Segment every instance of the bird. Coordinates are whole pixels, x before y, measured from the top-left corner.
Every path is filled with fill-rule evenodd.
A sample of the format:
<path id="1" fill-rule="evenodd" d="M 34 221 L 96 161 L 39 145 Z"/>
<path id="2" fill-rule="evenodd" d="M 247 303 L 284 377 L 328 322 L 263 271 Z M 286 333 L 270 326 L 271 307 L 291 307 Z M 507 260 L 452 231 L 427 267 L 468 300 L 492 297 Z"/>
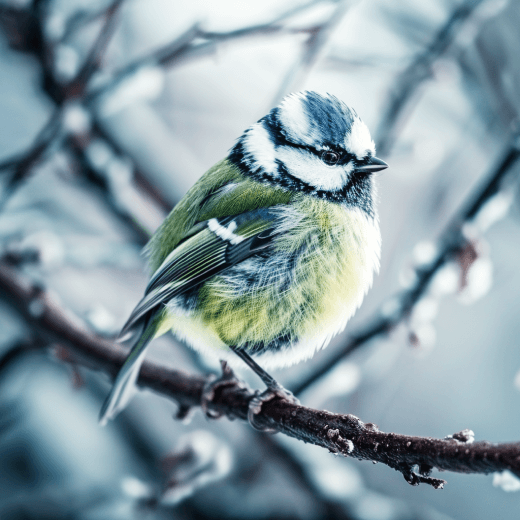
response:
<path id="1" fill-rule="evenodd" d="M 100 423 L 105 424 L 122 410 L 132 396 L 139 370 L 150 342 L 168 331 L 203 355 L 210 355 L 237 367 L 244 362 L 260 376 L 268 388 L 250 406 L 250 423 L 265 401 L 275 396 L 292 397 L 266 370 L 289 366 L 309 358 L 343 330 L 371 286 L 380 264 L 381 238 L 376 204 L 377 200 L 375 173 L 389 166 L 375 155 L 375 145 L 368 128 L 355 111 L 334 95 L 309 91 L 290 94 L 240 136 L 225 158 L 214 165 L 197 181 L 166 218 L 152 237 L 145 249 L 152 275 L 144 294 L 121 331 L 120 338 L 131 337 L 135 341 L 100 412 Z"/>

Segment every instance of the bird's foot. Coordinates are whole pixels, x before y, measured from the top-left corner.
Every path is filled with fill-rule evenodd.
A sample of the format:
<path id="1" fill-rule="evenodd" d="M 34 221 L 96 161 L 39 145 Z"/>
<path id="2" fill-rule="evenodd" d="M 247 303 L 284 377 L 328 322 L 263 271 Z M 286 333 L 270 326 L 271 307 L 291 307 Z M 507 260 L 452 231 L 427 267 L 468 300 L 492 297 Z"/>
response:
<path id="1" fill-rule="evenodd" d="M 242 381 L 237 378 L 235 374 L 226 361 L 220 360 L 222 372 L 219 377 L 214 376 L 205 384 L 201 400 L 201 407 L 207 418 L 214 419 L 222 418 L 223 412 L 218 412 L 211 409 L 211 404 L 219 393 L 226 388 L 233 387 L 246 388 L 246 385 Z"/>
<path id="2" fill-rule="evenodd" d="M 269 428 L 259 424 L 257 417 L 261 412 L 264 404 L 274 399 L 283 399 L 288 401 L 293 404 L 299 405 L 300 403 L 298 399 L 289 391 L 279 384 L 275 382 L 276 384 L 268 386 L 264 392 L 260 393 L 257 391 L 249 403 L 248 416 L 248 420 L 251 426 L 257 430 L 267 433 L 277 433 L 276 429 Z"/>

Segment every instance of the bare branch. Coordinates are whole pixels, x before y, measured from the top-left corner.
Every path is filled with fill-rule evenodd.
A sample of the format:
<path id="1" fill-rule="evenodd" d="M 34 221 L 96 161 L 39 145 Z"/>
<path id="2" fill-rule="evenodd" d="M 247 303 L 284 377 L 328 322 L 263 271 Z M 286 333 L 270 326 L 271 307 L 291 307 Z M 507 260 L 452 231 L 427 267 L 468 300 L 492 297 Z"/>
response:
<path id="1" fill-rule="evenodd" d="M 4 170 L 6 170 L 10 169 L 14 167 L 19 163 L 22 158 L 21 156 L 17 155 L 14 157 L 12 157 L 0 162 L 0 172 Z"/>
<path id="2" fill-rule="evenodd" d="M 464 24 L 468 21 L 475 10 L 484 0 L 468 0 L 456 9 L 428 47 L 418 54 L 412 62 L 397 77 L 393 88 L 389 89 L 389 98 L 380 120 L 375 139 L 378 144 L 378 154 L 384 157 L 388 155 L 410 111 L 411 106 L 415 99 L 419 88 L 423 82 L 431 77 L 433 64 L 439 57 L 443 55 L 452 43 Z"/>
<path id="3" fill-rule="evenodd" d="M 33 144 L 27 152 L 18 158 L 10 160 L 3 164 L 5 169 L 12 167 L 14 171 L 11 175 L 4 189 L 0 203 L 0 209 L 19 186 L 31 173 L 32 169 L 41 161 L 48 150 L 58 137 L 61 129 L 61 121 L 62 113 L 60 109 L 56 109 L 48 121 L 36 137 Z"/>
<path id="4" fill-rule="evenodd" d="M 0 373 L 2 373 L 10 364 L 29 352 L 35 352 L 33 351 L 43 350 L 47 344 L 37 341 L 23 340 L 18 342 L 3 352 L 0 356 Z"/>
<path id="5" fill-rule="evenodd" d="M 414 306 L 426 292 L 432 279 L 439 269 L 456 256 L 466 246 L 467 241 L 462 232 L 463 225 L 472 220 L 487 201 L 500 190 L 502 184 L 507 176 L 513 172 L 520 155 L 520 138 L 517 134 L 510 146 L 504 153 L 499 163 L 476 191 L 464 202 L 439 239 L 439 252 L 433 261 L 426 267 L 417 270 L 417 281 L 414 286 L 396 296 L 395 300 L 399 302 L 397 311 L 390 316 L 384 316 L 382 311 L 359 332 L 353 334 L 343 347 L 337 349 L 329 359 L 298 384 L 293 390 L 294 395 L 301 394 L 327 373 L 346 356 L 375 338 L 388 333 L 408 317 Z"/>
<path id="6" fill-rule="evenodd" d="M 95 11 L 88 9 L 82 9 L 72 14 L 66 23 L 63 33 L 59 36 L 59 41 L 63 42 L 78 32 L 82 28 L 97 20 L 106 16 L 107 14 L 107 8 L 106 7 Z"/>
<path id="7" fill-rule="evenodd" d="M 520 477 L 520 443 L 492 444 L 485 442 L 472 443 L 472 438 L 462 432 L 443 439 L 416 437 L 382 432 L 373 424 L 366 424 L 352 414 L 340 415 L 296 405 L 282 399 L 274 399 L 264 404 L 257 420 L 259 424 L 300 440 L 323 447 L 334 453 L 383 463 L 402 473 L 410 484 L 426 483 L 440 489 L 445 481 L 428 476 L 433 468 L 465 473 L 486 473 L 508 470 Z M 81 357 L 79 361 L 93 368 L 102 369 L 114 375 L 122 364 L 127 352 L 119 345 L 94 335 L 66 313 L 43 291 L 20 277 L 15 270 L 0 262 L 0 296 L 18 310 L 25 320 L 45 338 L 50 338 L 69 347 Z M 175 400 L 183 408 L 200 406 L 207 377 L 190 375 L 146 361 L 141 368 L 138 384 Z M 247 421 L 248 406 L 255 393 L 237 381 L 236 385 L 226 385 L 216 392 L 212 401 L 206 404 L 213 413 Z"/>
<path id="8" fill-rule="evenodd" d="M 82 94 L 85 87 L 92 76 L 100 66 L 102 58 L 111 39 L 115 31 L 117 19 L 116 16 L 124 0 L 114 0 L 106 11 L 105 16 L 105 20 L 98 37 L 96 39 L 82 67 L 76 76 L 66 88 L 68 94 L 67 97 L 75 97 Z"/>
<path id="9" fill-rule="evenodd" d="M 195 24 L 171 42 L 164 46 L 114 72 L 111 79 L 104 85 L 92 90 L 87 97 L 88 102 L 93 102 L 100 96 L 113 89 L 123 81 L 137 72 L 141 68 L 149 66 L 157 66 L 170 67 L 179 63 L 211 55 L 215 53 L 219 45 L 225 42 L 235 41 L 258 36 L 269 36 L 275 34 L 311 33 L 311 39 L 313 33 L 318 32 L 316 27 L 292 29 L 287 28 L 281 23 L 301 12 L 324 2 L 324 0 L 312 0 L 309 2 L 292 8 L 267 23 L 253 25 L 229 31 L 220 32 L 203 30 L 199 24 Z M 317 49 L 322 47 L 313 44 L 308 52 L 310 57 L 313 47 Z M 345 2 L 341 2 L 337 9 L 342 12 Z M 334 26 L 334 20 L 327 25 Z M 321 41 L 316 35 L 314 39 Z"/>
<path id="10" fill-rule="evenodd" d="M 142 174 L 140 184 L 135 183 L 133 177 L 134 171 L 127 157 L 121 156 L 114 149 L 109 164 L 101 166 L 93 164 L 88 157 L 88 147 L 95 139 L 105 141 L 92 130 L 79 138 L 71 135 L 67 141 L 68 148 L 79 163 L 79 169 L 89 183 L 101 191 L 105 202 L 108 207 L 133 234 L 138 243 L 145 244 L 149 239 L 151 235 L 167 215 L 166 204 L 153 188 L 143 189 L 145 178 Z M 115 168 L 116 172 L 110 172 L 111 168 Z M 112 147 L 112 142 L 106 147 Z M 123 171 L 118 173 L 120 167 Z"/>
<path id="11" fill-rule="evenodd" d="M 351 5 L 351 0 L 341 0 L 338 4 L 327 21 L 311 30 L 303 49 L 300 59 L 293 65 L 284 78 L 274 99 L 272 104 L 276 105 L 286 94 L 299 89 L 304 80 L 321 55 L 324 48 L 334 30 L 341 21 Z"/>

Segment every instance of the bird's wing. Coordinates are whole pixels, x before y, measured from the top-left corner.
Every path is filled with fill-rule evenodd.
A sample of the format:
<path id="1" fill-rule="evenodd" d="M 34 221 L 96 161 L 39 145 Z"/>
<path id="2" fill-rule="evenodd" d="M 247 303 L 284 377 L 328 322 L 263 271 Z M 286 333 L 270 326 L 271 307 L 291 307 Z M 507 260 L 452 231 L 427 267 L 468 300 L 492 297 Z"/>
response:
<path id="1" fill-rule="evenodd" d="M 186 292 L 208 279 L 268 247 L 276 234 L 275 228 L 276 212 L 268 208 L 263 208 L 238 215 L 221 218 L 212 218 L 196 225 L 194 233 L 176 247 L 166 258 L 152 276 L 143 298 L 137 305 L 120 333 L 124 335 L 142 322 L 146 317 L 176 296 Z"/>
<path id="2" fill-rule="evenodd" d="M 228 160 L 224 160 L 217 164 L 202 176 L 175 207 L 167 217 L 151 239 L 147 247 L 151 269 L 155 272 L 170 253 L 178 247 L 185 240 L 193 236 L 194 226 L 215 218 L 220 219 L 230 216 L 240 215 L 259 209 L 288 204 L 294 199 L 294 193 L 277 187 L 262 184 L 244 176 L 237 167 Z"/>
<path id="3" fill-rule="evenodd" d="M 267 249 L 277 234 L 276 220 L 280 217 L 275 208 L 289 203 L 292 199 L 292 193 L 257 183 L 240 175 L 239 170 L 223 161 L 205 174 L 169 215 L 149 243 L 150 262 L 155 271 L 149 283 L 143 298 L 138 304 L 119 335 L 124 336 L 129 332 L 140 333 L 139 337 L 118 375 L 113 387 L 102 408 L 100 418 L 102 424 L 122 410 L 131 396 L 148 344 L 160 329 L 163 306 L 171 299 L 260 251 Z"/>

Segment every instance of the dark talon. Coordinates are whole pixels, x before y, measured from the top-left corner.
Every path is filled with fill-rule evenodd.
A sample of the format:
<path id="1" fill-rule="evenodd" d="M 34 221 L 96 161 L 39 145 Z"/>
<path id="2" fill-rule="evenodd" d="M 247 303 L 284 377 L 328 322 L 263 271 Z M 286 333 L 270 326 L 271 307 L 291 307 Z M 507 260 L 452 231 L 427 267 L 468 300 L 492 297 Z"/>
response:
<path id="1" fill-rule="evenodd" d="M 205 383 L 201 400 L 201 407 L 206 417 L 213 419 L 217 419 L 223 416 L 224 412 L 216 412 L 211 409 L 211 404 L 217 392 L 222 390 L 223 388 L 237 386 L 240 388 L 245 388 L 244 383 L 237 378 L 227 362 L 220 360 L 222 373 L 219 377 L 213 376 Z"/>

